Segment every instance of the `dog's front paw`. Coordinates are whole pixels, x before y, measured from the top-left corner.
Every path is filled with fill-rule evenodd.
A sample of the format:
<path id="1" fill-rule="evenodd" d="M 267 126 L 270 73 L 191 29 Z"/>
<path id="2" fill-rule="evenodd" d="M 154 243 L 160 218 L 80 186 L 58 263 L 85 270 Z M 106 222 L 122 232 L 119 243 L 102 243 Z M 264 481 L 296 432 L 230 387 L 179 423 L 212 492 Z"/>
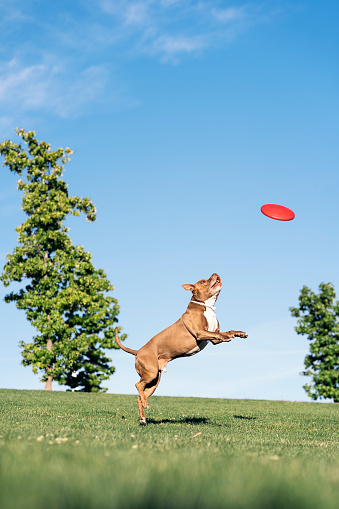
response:
<path id="1" fill-rule="evenodd" d="M 222 340 L 225 341 L 232 341 L 230 340 L 236 337 L 247 338 L 248 336 L 248 334 L 242 331 L 240 331 L 230 330 L 230 331 L 222 333 L 221 333 L 224 339 Z"/>
<path id="2" fill-rule="evenodd" d="M 242 331 L 236 331 L 235 335 L 236 337 L 247 338 L 248 336 L 248 334 Z"/>

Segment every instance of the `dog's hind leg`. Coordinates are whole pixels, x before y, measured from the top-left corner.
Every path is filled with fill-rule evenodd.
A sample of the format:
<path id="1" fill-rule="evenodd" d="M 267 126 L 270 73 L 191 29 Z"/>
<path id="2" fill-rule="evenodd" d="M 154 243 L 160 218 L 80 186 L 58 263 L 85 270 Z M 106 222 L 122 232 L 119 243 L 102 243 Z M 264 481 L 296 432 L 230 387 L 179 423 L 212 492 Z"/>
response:
<path id="1" fill-rule="evenodd" d="M 157 377 L 149 384 L 147 384 L 143 392 L 147 402 L 147 406 L 145 406 L 145 409 L 149 407 L 148 403 L 148 399 L 154 392 L 159 384 L 161 376 L 161 371 L 159 371 Z M 138 399 L 139 415 L 139 420 L 141 425 L 147 424 L 146 423 L 146 421 L 144 407 L 142 403 L 142 402 L 140 395 Z M 138 386 L 138 384 L 135 385 Z"/>
<path id="2" fill-rule="evenodd" d="M 140 381 L 135 384 L 139 394 L 138 402 L 140 423 L 144 425 L 146 421 L 145 419 L 144 408 L 148 408 L 148 403 L 147 394 L 149 394 L 148 388 L 152 389 L 151 393 L 153 393 L 157 384 L 159 371 L 158 360 L 157 356 L 152 352 L 146 352 L 142 349 L 138 351 L 135 360 L 135 366 L 136 370 L 140 376 Z"/>
<path id="3" fill-rule="evenodd" d="M 145 408 L 148 408 L 148 404 L 147 397 L 145 393 L 146 387 L 152 387 L 156 384 L 158 377 L 159 369 L 158 362 L 158 358 L 154 355 L 146 355 L 140 350 L 137 355 L 135 361 L 135 367 L 137 372 L 140 376 L 140 381 L 135 384 L 140 396 L 142 406 Z"/>
<path id="4" fill-rule="evenodd" d="M 141 378 L 140 381 L 135 384 L 136 387 L 139 393 L 138 401 L 139 413 L 139 420 L 141 425 L 142 425 L 146 424 L 146 420 L 145 415 L 144 408 L 148 408 L 149 406 L 147 397 L 147 393 L 149 393 L 150 387 L 147 392 L 147 382 Z M 157 377 L 155 377 L 155 379 L 151 381 L 148 385 L 152 387 L 152 392 L 154 392 L 156 385 L 156 381 Z M 154 390 L 153 388 L 154 385 Z"/>
<path id="5" fill-rule="evenodd" d="M 152 381 L 152 383 L 147 385 L 144 391 L 145 395 L 147 399 L 153 394 L 160 382 L 161 375 L 161 371 L 159 371 L 156 379 Z"/>
<path id="6" fill-rule="evenodd" d="M 153 393 L 157 385 L 158 377 L 158 372 L 152 374 L 148 374 L 147 379 L 145 376 L 141 377 L 140 381 L 135 384 L 136 387 L 139 393 L 140 398 L 142 406 L 145 408 L 149 408 L 148 399 L 149 389 L 151 389 L 151 394 Z"/>
<path id="7" fill-rule="evenodd" d="M 142 406 L 140 395 L 138 398 L 139 417 L 139 421 L 141 425 L 145 425 L 146 423 L 145 413 L 144 411 L 143 404 Z"/>

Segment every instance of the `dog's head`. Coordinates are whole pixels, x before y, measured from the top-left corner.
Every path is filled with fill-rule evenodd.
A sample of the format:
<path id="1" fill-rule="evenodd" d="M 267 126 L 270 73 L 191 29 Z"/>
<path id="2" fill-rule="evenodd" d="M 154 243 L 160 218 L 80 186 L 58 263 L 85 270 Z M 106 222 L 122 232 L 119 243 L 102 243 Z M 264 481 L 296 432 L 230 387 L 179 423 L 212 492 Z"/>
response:
<path id="1" fill-rule="evenodd" d="M 209 279 L 203 279 L 194 284 L 182 284 L 183 288 L 188 291 L 192 291 L 193 298 L 198 301 L 204 302 L 214 296 L 218 295 L 222 287 L 221 278 L 217 273 L 213 273 Z"/>

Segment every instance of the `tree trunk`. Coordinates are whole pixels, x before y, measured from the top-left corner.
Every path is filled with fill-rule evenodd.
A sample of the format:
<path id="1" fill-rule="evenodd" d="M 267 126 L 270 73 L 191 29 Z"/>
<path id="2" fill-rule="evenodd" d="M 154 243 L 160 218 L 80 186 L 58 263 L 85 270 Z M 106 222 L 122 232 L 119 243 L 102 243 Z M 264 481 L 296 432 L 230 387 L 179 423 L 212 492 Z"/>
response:
<path id="1" fill-rule="evenodd" d="M 52 376 L 48 376 L 48 378 L 46 382 L 45 381 L 45 385 L 44 390 L 48 390 L 51 391 L 52 389 L 52 378 L 53 380 Z"/>
<path id="2" fill-rule="evenodd" d="M 44 390 L 48 390 L 51 391 L 52 389 L 52 383 L 53 377 L 49 375 L 45 384 Z M 50 338 L 47 343 L 47 350 L 51 351 L 53 346 L 52 341 Z"/>

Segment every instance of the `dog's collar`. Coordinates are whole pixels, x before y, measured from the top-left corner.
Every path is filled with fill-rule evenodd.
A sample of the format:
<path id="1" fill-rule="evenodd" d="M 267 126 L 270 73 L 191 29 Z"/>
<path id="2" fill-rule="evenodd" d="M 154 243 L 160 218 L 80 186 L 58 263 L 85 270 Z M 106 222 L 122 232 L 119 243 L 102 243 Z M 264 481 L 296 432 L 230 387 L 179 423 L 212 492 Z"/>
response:
<path id="1" fill-rule="evenodd" d="M 204 302 L 194 301 L 196 300 L 191 300 L 192 303 L 197 303 L 197 304 L 205 306 L 207 308 L 209 308 L 213 310 L 214 312 L 216 308 L 215 307 Z"/>

